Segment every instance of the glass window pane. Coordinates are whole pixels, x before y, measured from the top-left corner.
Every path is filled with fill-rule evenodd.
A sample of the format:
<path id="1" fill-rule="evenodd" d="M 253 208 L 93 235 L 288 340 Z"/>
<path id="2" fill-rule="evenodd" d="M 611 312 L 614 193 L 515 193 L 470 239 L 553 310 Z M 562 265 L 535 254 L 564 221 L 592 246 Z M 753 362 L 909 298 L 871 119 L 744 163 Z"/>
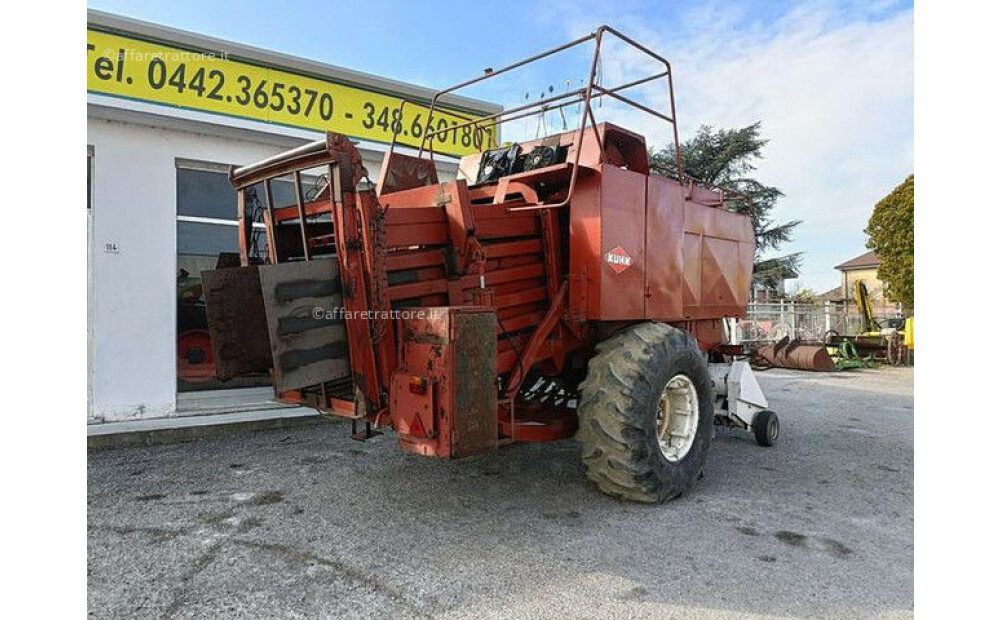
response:
<path id="1" fill-rule="evenodd" d="M 294 189 L 294 184 L 289 177 L 288 180 L 280 178 L 271 180 L 271 189 L 274 202 L 274 207 L 277 208 L 297 205 Z"/>
<path id="2" fill-rule="evenodd" d="M 237 219 L 237 196 L 225 173 L 185 168 L 177 168 L 177 207 L 179 215 L 205 217 L 232 220 Z"/>
<path id="3" fill-rule="evenodd" d="M 293 175 L 271 179 L 272 194 L 275 208 L 294 206 L 297 204 L 295 193 Z M 314 199 L 320 188 L 325 184 L 325 178 L 321 179 L 319 176 L 302 174 L 302 191 L 304 203 Z M 262 184 L 257 184 L 261 187 L 259 195 L 262 201 L 264 196 Z"/>
<path id="4" fill-rule="evenodd" d="M 216 257 L 220 252 L 239 252 L 238 227 L 229 225 L 182 221 L 178 221 L 178 244 L 177 251 L 179 255 L 196 255 Z"/>

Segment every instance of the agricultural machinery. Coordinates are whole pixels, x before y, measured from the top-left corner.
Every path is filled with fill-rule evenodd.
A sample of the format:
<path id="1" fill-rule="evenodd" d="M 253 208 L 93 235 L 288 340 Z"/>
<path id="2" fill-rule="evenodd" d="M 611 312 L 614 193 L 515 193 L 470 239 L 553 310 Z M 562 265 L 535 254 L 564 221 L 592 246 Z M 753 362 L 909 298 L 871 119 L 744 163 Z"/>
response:
<path id="1" fill-rule="evenodd" d="M 337 133 L 229 173 L 238 195 L 241 266 L 202 273 L 215 363 L 220 378 L 270 370 L 277 398 L 352 420 L 353 437 L 363 440 L 391 428 L 404 451 L 446 458 L 467 457 L 517 442 L 546 442 L 577 436 L 587 476 L 606 494 L 629 500 L 658 503 L 686 492 L 700 476 L 716 424 L 750 430 L 762 446 L 774 443 L 779 425 L 748 365 L 727 341 L 725 318 L 743 316 L 749 293 L 755 243 L 750 217 L 728 210 L 725 194 L 686 175 L 678 148 L 674 178 L 651 174 L 645 138 L 622 127 L 595 121 L 594 102 L 602 98 L 630 105 L 668 124 L 678 144 L 671 66 L 664 58 L 608 26 L 590 35 L 440 92 L 421 110 L 430 117 L 419 148 L 406 151 L 394 142 L 384 157 L 377 183 L 370 180 L 355 145 Z M 432 122 L 451 93 L 571 48 L 593 44 L 593 54 L 585 86 L 486 116 L 465 116 L 442 129 Z M 573 105 L 581 110 L 578 128 L 518 143 L 499 143 L 497 128 L 504 122 Z M 603 41 L 612 38 L 644 55 L 658 67 L 651 75 L 613 87 L 596 78 Z M 459 160 L 456 180 L 440 182 L 433 148 L 453 132 L 470 134 L 482 149 Z M 658 81 L 665 84 L 665 112 L 633 101 L 624 91 Z M 287 206 L 275 203 L 273 183 L 292 181 L 296 200 Z"/>

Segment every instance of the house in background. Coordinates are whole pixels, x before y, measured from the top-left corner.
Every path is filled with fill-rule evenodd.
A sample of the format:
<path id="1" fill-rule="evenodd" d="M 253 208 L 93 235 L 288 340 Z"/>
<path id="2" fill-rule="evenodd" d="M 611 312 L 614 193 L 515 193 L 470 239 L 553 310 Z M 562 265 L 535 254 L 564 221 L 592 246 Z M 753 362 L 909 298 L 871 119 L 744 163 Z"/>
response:
<path id="1" fill-rule="evenodd" d="M 818 296 L 818 302 L 828 302 L 835 303 L 844 302 L 843 289 L 842 285 L 839 285 L 819 295 Z"/>
<path id="2" fill-rule="evenodd" d="M 844 300 L 854 300 L 855 292 L 855 282 L 862 281 L 866 285 L 872 306 L 877 311 L 895 309 L 896 304 L 886 298 L 886 285 L 877 277 L 877 271 L 879 264 L 879 256 L 873 251 L 869 251 L 834 267 L 841 272 L 841 286 L 837 289 L 824 293 L 824 297 L 835 294 Z"/>

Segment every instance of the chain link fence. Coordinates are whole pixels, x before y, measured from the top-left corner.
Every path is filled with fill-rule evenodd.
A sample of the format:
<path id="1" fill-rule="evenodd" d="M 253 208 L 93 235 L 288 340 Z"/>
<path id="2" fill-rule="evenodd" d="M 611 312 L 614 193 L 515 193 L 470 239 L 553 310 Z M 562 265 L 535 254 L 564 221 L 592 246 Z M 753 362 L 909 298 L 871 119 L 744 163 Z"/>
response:
<path id="1" fill-rule="evenodd" d="M 848 302 L 836 302 L 812 303 L 787 301 L 778 303 L 752 303 L 748 305 L 746 318 L 735 320 L 732 336 L 733 343 L 773 342 L 785 337 L 807 341 L 823 341 L 825 333 L 832 330 L 842 335 L 855 335 L 864 331 L 863 319 L 855 304 Z M 883 309 L 875 312 L 876 320 L 883 324 L 889 319 L 903 317 L 901 305 L 894 310 Z"/>

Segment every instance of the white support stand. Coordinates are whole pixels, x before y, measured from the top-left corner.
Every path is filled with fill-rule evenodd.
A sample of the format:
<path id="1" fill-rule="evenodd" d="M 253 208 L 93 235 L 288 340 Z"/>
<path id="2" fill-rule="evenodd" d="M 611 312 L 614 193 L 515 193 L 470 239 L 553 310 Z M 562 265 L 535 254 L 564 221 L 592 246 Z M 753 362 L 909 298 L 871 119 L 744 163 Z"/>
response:
<path id="1" fill-rule="evenodd" d="M 768 403 L 749 363 L 745 361 L 738 361 L 731 363 L 710 363 L 709 368 L 716 397 L 716 416 L 723 418 L 735 425 L 746 429 L 750 429 L 757 414 L 768 408 Z"/>

